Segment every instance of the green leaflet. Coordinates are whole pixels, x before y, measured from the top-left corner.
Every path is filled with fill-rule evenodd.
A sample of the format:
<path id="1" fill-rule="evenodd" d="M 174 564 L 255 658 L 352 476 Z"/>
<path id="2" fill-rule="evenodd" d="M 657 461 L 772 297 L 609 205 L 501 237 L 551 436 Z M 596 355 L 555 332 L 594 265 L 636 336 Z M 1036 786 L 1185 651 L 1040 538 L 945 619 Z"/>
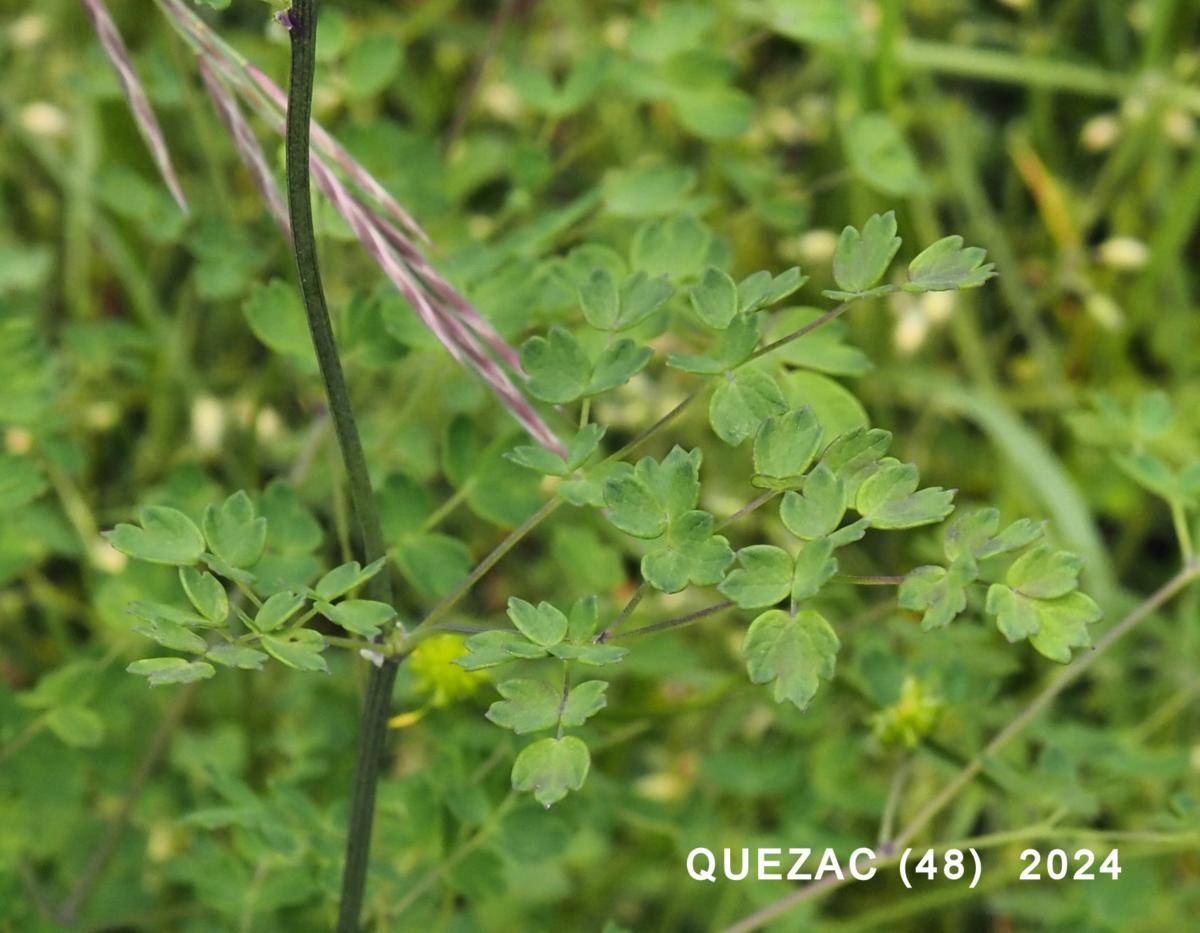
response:
<path id="1" fill-rule="evenodd" d="M 753 545 L 739 550 L 736 555 L 739 567 L 729 572 L 718 588 L 720 592 L 743 609 L 763 608 L 774 605 L 786 598 L 791 590 L 794 566 L 792 556 L 780 548 L 769 545 Z"/>
<path id="2" fill-rule="evenodd" d="M 750 680 L 757 684 L 773 683 L 772 693 L 777 702 L 789 701 L 803 711 L 816 693 L 821 678 L 830 679 L 834 674 L 839 641 L 834 631 L 819 613 L 807 609 L 794 617 L 781 610 L 769 610 L 756 618 L 748 630 L 743 643 L 742 650 Z"/>
<path id="3" fill-rule="evenodd" d="M 554 403 L 568 403 L 583 397 L 591 397 L 622 385 L 645 367 L 654 352 L 625 337 L 605 348 L 593 363 L 577 339 L 569 331 L 557 326 L 551 328 L 546 337 L 536 336 L 527 340 L 521 349 L 521 364 L 529 376 L 528 390 L 539 399 Z"/>
<path id="4" fill-rule="evenodd" d="M 607 517 L 618 528 L 635 537 L 650 539 L 657 538 L 667 530 L 668 524 L 695 507 L 699 497 L 699 470 L 702 455 L 699 449 L 687 452 L 676 446 L 660 463 L 648 457 L 640 460 L 632 472 L 621 472 L 603 484 L 603 503 L 608 508 Z"/>
<path id="5" fill-rule="evenodd" d="M 524 749 L 515 761 L 512 771 L 512 785 L 517 791 L 532 792 L 537 800 L 548 808 L 563 798 L 570 791 L 579 791 L 585 782 L 590 765 L 590 756 L 587 746 L 579 739 L 573 736 L 540 739 Z"/>
<path id="6" fill-rule="evenodd" d="M 994 263 L 985 263 L 986 251 L 978 247 L 964 247 L 962 236 L 952 235 L 937 241 L 915 257 L 909 265 L 909 282 L 901 286 L 905 291 L 916 292 L 954 290 L 980 287 L 988 280 L 996 275 Z"/>
<path id="7" fill-rule="evenodd" d="M 726 443 L 736 447 L 755 434 L 762 420 L 772 415 L 779 415 L 787 411 L 787 403 L 781 390 L 774 379 L 759 369 L 743 368 L 728 373 L 718 384 L 710 400 L 709 419 L 714 432 Z"/>
<path id="8" fill-rule="evenodd" d="M 203 519 L 204 534 L 211 552 L 234 568 L 251 567 L 260 559 L 265 548 L 268 528 L 266 519 L 257 516 L 255 508 L 249 496 L 242 490 L 228 497 L 220 506 L 211 505 L 206 509 Z"/>
<path id="9" fill-rule="evenodd" d="M 846 511 L 842 481 L 822 461 L 805 479 L 802 493 L 790 491 L 784 495 L 780 508 L 780 518 L 791 533 L 804 540 L 811 540 L 824 537 L 830 534 L 839 526 Z"/>
<path id="10" fill-rule="evenodd" d="M 919 473 L 915 465 L 889 459 L 881 462 L 879 468 L 861 482 L 855 497 L 855 508 L 874 528 L 887 529 L 911 528 L 940 521 L 952 511 L 953 492 L 935 486 L 918 491 Z"/>
<path id="11" fill-rule="evenodd" d="M 204 551 L 205 543 L 203 535 L 187 515 L 176 509 L 164 506 L 145 506 L 139 512 L 140 527 L 127 524 L 118 524 L 114 530 L 105 534 L 114 548 L 134 558 L 154 563 L 180 565 L 195 563 Z"/>
<path id="12" fill-rule="evenodd" d="M 752 483 L 762 488 L 786 488 L 796 485 L 811 464 L 820 448 L 823 431 L 811 409 L 806 407 L 782 415 L 770 416 L 762 421 L 755 436 L 753 449 L 754 475 Z"/>
<path id="13" fill-rule="evenodd" d="M 509 618 L 520 632 L 533 643 L 543 648 L 555 645 L 562 641 L 566 635 L 568 627 L 568 619 L 563 613 L 551 604 L 544 601 L 536 606 L 517 597 L 509 597 L 507 613 Z"/>
<path id="14" fill-rule="evenodd" d="M 213 677 L 215 670 L 209 663 L 195 661 L 186 661 L 180 658 L 163 657 L 140 660 L 132 663 L 126 668 L 128 672 L 147 677 L 150 686 L 174 684 L 184 684 Z"/>
<path id="15" fill-rule="evenodd" d="M 901 239 L 896 236 L 897 226 L 894 211 L 873 215 L 864 225 L 861 232 L 850 226 L 844 227 L 833 257 L 833 274 L 838 287 L 846 293 L 863 293 L 873 288 L 884 276 L 901 245 Z"/>
<path id="16" fill-rule="evenodd" d="M 720 581 L 727 567 L 733 562 L 734 556 L 725 537 L 713 534 L 715 522 L 711 514 L 701 511 L 689 511 L 673 519 L 660 547 L 644 556 L 641 563 L 642 576 L 653 586 L 666 593 L 680 592 L 689 585 L 712 585 Z"/>

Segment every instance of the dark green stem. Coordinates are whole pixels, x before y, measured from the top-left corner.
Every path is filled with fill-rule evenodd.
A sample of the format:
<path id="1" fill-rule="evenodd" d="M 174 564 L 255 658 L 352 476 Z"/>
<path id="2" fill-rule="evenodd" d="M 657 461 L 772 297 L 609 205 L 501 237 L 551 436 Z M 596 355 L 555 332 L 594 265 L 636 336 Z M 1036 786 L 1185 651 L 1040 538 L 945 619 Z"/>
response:
<path id="1" fill-rule="evenodd" d="M 309 133 L 314 77 L 318 0 L 295 0 L 289 14 L 292 51 L 286 134 L 287 194 L 299 282 L 307 319 L 345 469 L 353 509 L 361 539 L 362 558 L 365 564 L 385 555 L 386 551 L 366 462 L 334 336 L 320 276 L 312 214 L 309 171 Z M 378 776 L 385 747 L 388 711 L 397 665 L 389 659 L 371 670 L 364 703 L 352 793 L 341 898 L 336 929 L 341 933 L 357 932 L 365 889 Z M 391 580 L 386 572 L 375 575 L 368 584 L 368 597 L 392 604 Z"/>

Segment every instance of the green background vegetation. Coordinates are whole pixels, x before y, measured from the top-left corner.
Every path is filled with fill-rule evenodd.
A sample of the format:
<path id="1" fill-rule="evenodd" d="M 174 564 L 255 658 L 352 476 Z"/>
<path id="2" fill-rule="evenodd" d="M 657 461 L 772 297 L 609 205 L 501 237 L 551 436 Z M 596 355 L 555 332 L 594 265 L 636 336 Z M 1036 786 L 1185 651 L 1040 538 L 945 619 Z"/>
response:
<path id="1" fill-rule="evenodd" d="M 812 280 L 785 304 L 820 307 L 840 229 L 895 208 L 904 260 L 951 232 L 986 248 L 1000 276 L 980 290 L 872 299 L 786 352 L 794 391 L 830 420 L 892 430 L 894 455 L 919 464 L 924 483 L 958 489 L 957 501 L 1050 521 L 1050 540 L 1084 557 L 1083 584 L 1113 624 L 1176 572 L 1197 487 L 1165 489 L 1156 468 L 1109 454 L 1147 453 L 1172 470 L 1196 464 L 1200 446 L 1200 367 L 1196 229 L 1200 214 L 1200 7 L 1187 0 L 1062 2 L 765 0 L 705 3 L 324 3 L 315 113 L 424 225 L 436 263 L 514 343 L 580 316 L 561 274 L 576 246 L 602 243 L 628 258 L 651 228 L 693 238 L 735 276 L 799 265 Z M 111 4 L 166 135 L 193 212 L 183 216 L 160 181 L 107 62 L 77 2 L 0 0 L 0 624 L 0 928 L 43 930 L 65 904 L 78 930 L 322 930 L 332 925 L 365 664 L 341 651 L 330 675 L 222 670 L 207 684 L 151 689 L 123 668 L 149 652 L 125 608 L 132 599 L 178 599 L 175 571 L 123 559 L 99 535 L 150 502 L 199 515 L 237 489 L 252 490 L 280 533 L 267 552 L 278 580 L 307 579 L 353 555 L 340 467 L 295 288 L 291 255 L 207 100 L 190 51 L 154 4 Z M 820 596 L 842 643 L 837 672 L 802 713 L 749 682 L 738 651 L 749 616 L 735 611 L 631 642 L 603 711 L 583 728 L 593 761 L 586 785 L 548 810 L 509 791 L 511 763 L 525 742 L 483 719 L 496 689 L 450 665 L 456 644 L 436 641 L 400 670 L 394 708 L 404 714 L 381 787 L 367 915 L 372 930 L 720 929 L 787 895 L 783 882 L 697 884 L 683 870 L 691 847 L 875 845 L 882 822 L 902 827 L 1061 669 L 1022 642 L 1010 646 L 978 612 L 931 633 L 884 588 L 842 586 Z M 1200 912 L 1200 627 L 1193 587 L 1105 654 L 917 836 L 921 845 L 1045 826 L 1037 834 L 988 848 L 980 888 L 940 881 L 908 893 L 891 872 L 796 906 L 775 930 L 1184 930 Z M 551 483 L 500 457 L 524 438 L 479 381 L 438 348 L 325 201 L 316 200 L 323 268 L 396 573 L 401 617 L 417 620 L 550 495 Z M 509 595 L 564 606 L 592 592 L 610 619 L 635 590 L 639 552 L 593 511 L 565 507 L 510 553 L 461 606 L 458 622 L 501 625 Z M 675 444 L 705 448 L 703 508 L 727 516 L 748 501 L 749 449 L 716 442 L 701 405 L 646 447 L 659 459 Z M 613 449 L 670 409 L 696 381 L 657 363 L 594 408 Z M 205 15 L 216 31 L 279 82 L 286 76 L 288 47 L 266 4 L 237 0 Z M 1020 848 L 1121 846 L 1121 881 L 1015 883 Z M 899 574 L 941 559 L 940 533 L 922 530 L 868 540 L 841 568 L 851 575 Z M 650 596 L 637 610 L 644 625 L 711 604 L 713 593 Z M 778 523 L 763 509 L 728 533 L 734 548 L 777 539 Z M 639 334 L 662 353 L 695 349 L 684 326 Z M 269 159 L 282 168 L 282 144 L 259 125 Z M 809 318 L 782 311 L 776 336 Z"/>

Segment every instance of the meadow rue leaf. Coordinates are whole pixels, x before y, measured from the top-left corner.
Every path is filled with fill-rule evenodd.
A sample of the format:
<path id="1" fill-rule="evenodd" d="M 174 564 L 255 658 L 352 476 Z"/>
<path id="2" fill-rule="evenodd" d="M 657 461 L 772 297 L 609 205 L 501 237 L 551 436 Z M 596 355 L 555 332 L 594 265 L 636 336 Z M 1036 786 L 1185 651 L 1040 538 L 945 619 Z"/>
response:
<path id="1" fill-rule="evenodd" d="M 493 703 L 485 713 L 486 718 L 504 728 L 508 728 L 519 735 L 554 727 L 559 722 L 559 708 L 562 696 L 560 690 L 555 689 L 545 682 L 526 679 L 514 679 L 499 683 L 496 688 L 504 699 Z"/>
<path id="2" fill-rule="evenodd" d="M 626 330 L 639 324 L 664 305 L 675 292 L 664 277 L 651 278 L 644 272 L 638 272 L 625 281 L 621 290 L 621 312 L 614 329 L 618 331 Z"/>
<path id="3" fill-rule="evenodd" d="M 333 606 L 323 602 L 317 607 L 326 618 L 348 631 L 370 639 L 380 634 L 384 626 L 396 619 L 397 615 L 393 607 L 384 602 L 362 599 L 350 599 Z"/>
<path id="4" fill-rule="evenodd" d="M 253 628 L 260 633 L 271 632 L 283 625 L 304 605 L 306 598 L 303 593 L 288 591 L 283 591 L 270 596 L 259 608 L 252 622 Z"/>
<path id="5" fill-rule="evenodd" d="M 1071 648 L 1088 646 L 1091 642 L 1087 627 L 1103 615 L 1096 603 L 1089 597 L 1076 591 L 1051 599 L 1032 598 L 1001 584 L 993 584 L 988 591 L 985 612 L 995 617 L 997 626 L 1011 643 L 1027 637 L 1035 649 L 1049 659 L 1065 664 L 1071 660 Z"/>
<path id="6" fill-rule="evenodd" d="M 909 265 L 909 282 L 901 286 L 905 291 L 914 292 L 940 291 L 980 287 L 988 280 L 996 275 L 994 264 L 984 262 L 987 250 L 977 247 L 963 247 L 963 237 L 952 235 L 937 241 L 915 257 Z"/>
<path id="7" fill-rule="evenodd" d="M 1040 545 L 1017 558 L 1006 573 L 1006 582 L 1015 590 L 1028 597 L 1040 599 L 1051 599 L 1065 595 L 1077 587 L 1078 578 L 1083 566 L 1083 560 L 1076 555 L 1066 551 L 1056 551 L 1045 545 Z"/>
<path id="8" fill-rule="evenodd" d="M 619 529 L 635 537 L 648 539 L 657 538 L 666 530 L 669 515 L 649 487 L 637 475 L 625 474 L 608 479 L 603 485 L 603 502 L 607 510 L 607 519 Z"/>
<path id="9" fill-rule="evenodd" d="M 218 624 L 224 622 L 229 613 L 229 603 L 225 588 L 212 574 L 189 566 L 182 566 L 179 570 L 180 581 L 189 600 L 201 615 L 209 621 Z"/>
<path id="10" fill-rule="evenodd" d="M 386 563 L 386 558 L 379 558 L 364 568 L 356 561 L 347 562 L 331 570 L 320 579 L 314 588 L 315 595 L 325 601 L 333 600 L 357 588 L 369 580 L 382 570 Z"/>
<path id="11" fill-rule="evenodd" d="M 997 508 L 984 508 L 970 511 L 955 518 L 947 527 L 944 537 L 944 548 L 947 558 L 952 561 L 964 557 L 983 560 L 1013 552 L 1027 546 L 1043 534 L 1045 525 L 1025 518 L 1015 521 L 1002 532 L 997 533 L 1000 514 Z"/>
<path id="12" fill-rule="evenodd" d="M 530 445 L 521 445 L 504 454 L 505 459 L 538 473 L 555 476 L 565 476 L 568 470 L 567 463 L 559 456 L 543 447 Z"/>
<path id="13" fill-rule="evenodd" d="M 804 540 L 818 539 L 831 534 L 841 522 L 846 509 L 842 482 L 823 461 L 805 477 L 802 494 L 790 491 L 785 494 L 780 507 L 780 517 L 784 525 L 791 533 Z"/>
<path id="14" fill-rule="evenodd" d="M 1000 584 L 993 584 L 988 591 L 985 609 L 988 614 L 996 617 L 996 625 L 1011 643 L 1035 635 L 1039 628 L 1039 621 L 1034 602 L 1021 596 L 1010 588 Z"/>
<path id="15" fill-rule="evenodd" d="M 644 556 L 641 563 L 642 576 L 653 586 L 666 593 L 680 592 L 691 583 L 700 586 L 717 584 L 734 557 L 726 538 L 713 534 L 715 520 L 711 514 L 701 511 L 689 511 L 672 520 L 663 543 L 659 548 Z"/>
<path id="16" fill-rule="evenodd" d="M 769 416 L 786 412 L 787 403 L 778 385 L 772 377 L 758 369 L 740 369 L 726 374 L 726 378 L 719 382 L 710 402 L 709 413 L 710 423 L 715 433 L 728 445 L 737 446 L 755 434 L 762 420 Z"/>
<path id="17" fill-rule="evenodd" d="M 630 339 L 622 339 L 603 350 L 591 371 L 591 378 L 584 393 L 588 396 L 594 396 L 622 385 L 643 369 L 653 356 L 653 350 L 647 346 L 640 346 Z"/>
<path id="18" fill-rule="evenodd" d="M 113 547 L 131 557 L 153 563 L 180 565 L 194 563 L 204 551 L 204 539 L 200 531 L 188 516 L 179 510 L 164 506 L 144 506 L 139 513 L 140 527 L 121 523 L 106 535 Z"/>
<path id="19" fill-rule="evenodd" d="M 539 473 L 556 476 L 565 476 L 581 467 L 596 450 L 605 432 L 605 427 L 595 424 L 589 424 L 582 427 L 571 441 L 567 442 L 567 456 L 566 460 L 542 447 L 526 445 L 519 446 L 504 454 L 505 459 Z"/>
<path id="20" fill-rule="evenodd" d="M 741 281 L 737 287 L 739 310 L 744 313 L 751 313 L 776 304 L 802 287 L 809 280 L 798 267 L 793 267 L 773 278 L 769 272 L 762 271 L 754 273 Z"/>
<path id="21" fill-rule="evenodd" d="M 773 683 L 773 695 L 777 702 L 790 701 L 803 712 L 818 688 L 820 678 L 830 679 L 834 674 L 839 641 L 834 631 L 820 614 L 811 610 L 802 611 L 794 617 L 782 610 L 769 610 L 756 618 L 747 631 L 742 647 L 742 651 L 751 681 L 757 684 Z"/>
<path id="22" fill-rule="evenodd" d="M 568 622 L 567 641 L 574 643 L 588 643 L 595 632 L 598 624 L 598 599 L 594 595 L 579 599 L 572 606 L 568 614 Z"/>
<path id="23" fill-rule="evenodd" d="M 453 661 L 468 672 L 492 667 L 518 659 L 534 659 L 546 656 L 546 649 L 532 643 L 521 634 L 506 630 L 491 630 L 470 636 L 464 643 L 469 653 Z"/>
<path id="24" fill-rule="evenodd" d="M 878 470 L 863 480 L 856 493 L 855 508 L 874 528 L 887 529 L 910 528 L 939 521 L 952 511 L 953 492 L 935 486 L 916 492 L 920 474 L 915 465 L 889 460 L 882 462 Z"/>
<path id="25" fill-rule="evenodd" d="M 848 505 L 852 502 L 860 483 L 887 451 L 892 439 L 891 433 L 880 429 L 857 428 L 836 437 L 822 455 L 821 462 L 841 480 Z"/>
<path id="26" fill-rule="evenodd" d="M 596 267 L 578 289 L 579 300 L 585 318 L 590 325 L 599 330 L 614 330 L 619 318 L 621 302 L 619 289 L 614 275 L 606 269 Z"/>
<path id="27" fill-rule="evenodd" d="M 550 647 L 549 651 L 554 656 L 564 660 L 575 661 L 590 666 L 603 666 L 621 661 L 628 653 L 628 649 L 614 645 L 604 644 L 573 644 L 561 643 Z"/>
<path id="28" fill-rule="evenodd" d="M 793 574 L 793 561 L 791 555 L 780 548 L 769 545 L 753 545 L 739 550 L 736 555 L 739 567 L 729 572 L 718 588 L 719 592 L 744 609 L 763 608 L 774 605 L 787 597 L 791 590 Z"/>
<path id="29" fill-rule="evenodd" d="M 573 735 L 560 738 L 547 738 L 536 741 L 522 751 L 514 763 L 512 771 L 512 785 L 516 791 L 532 792 L 537 800 L 548 808 L 563 798 L 570 791 L 579 791 L 585 782 L 590 765 L 590 754 L 585 743 Z"/>
<path id="30" fill-rule="evenodd" d="M 737 286 L 729 275 L 714 267 L 708 266 L 700 281 L 690 290 L 689 297 L 692 306 L 700 320 L 708 326 L 718 330 L 725 330 L 738 312 L 738 299 Z"/>
<path id="31" fill-rule="evenodd" d="M 549 602 L 544 601 L 536 606 L 517 597 L 509 597 L 507 615 L 520 632 L 537 645 L 547 647 L 555 645 L 562 641 L 566 634 L 568 625 L 567 617 Z"/>
<path id="32" fill-rule="evenodd" d="M 688 372 L 706 375 L 714 375 L 737 367 L 753 353 L 762 331 L 762 321 L 760 317 L 749 315 L 739 315 L 717 338 L 715 344 L 708 354 L 703 355 L 674 352 L 668 353 L 666 360 L 668 366 Z"/>
<path id="33" fill-rule="evenodd" d="M 580 727 L 591 717 L 607 706 L 606 692 L 609 685 L 606 681 L 592 680 L 583 682 L 571 688 L 562 710 L 561 721 L 565 727 Z"/>
<path id="34" fill-rule="evenodd" d="M 811 464 L 819 449 L 823 431 L 811 409 L 805 407 L 782 415 L 768 417 L 760 424 L 754 440 L 753 459 L 755 474 L 752 481 L 756 487 L 772 489 L 785 488 L 795 485 Z"/>
<path id="35" fill-rule="evenodd" d="M 606 431 L 605 427 L 597 424 L 589 424 L 583 426 L 567 445 L 567 453 L 566 466 L 568 471 L 578 470 L 591 456 L 597 449 Z"/>
<path id="36" fill-rule="evenodd" d="M 304 671 L 328 672 L 328 666 L 322 654 L 326 646 L 324 638 L 317 632 L 311 629 L 302 628 L 287 632 L 283 636 L 265 635 L 261 637 L 261 645 L 268 653 L 287 666 Z"/>
<path id="37" fill-rule="evenodd" d="M 609 481 L 622 477 L 635 475 L 631 464 L 620 461 L 607 462 L 601 461 L 589 469 L 586 474 L 566 479 L 558 485 L 556 492 L 565 500 L 573 505 L 581 507 L 605 508 L 604 488 Z"/>
<path id="38" fill-rule="evenodd" d="M 901 608 L 922 613 L 921 628 L 926 631 L 947 626 L 967 607 L 966 586 L 976 578 L 977 570 L 974 560 L 964 557 L 953 560 L 948 569 L 934 566 L 924 566 L 916 568 L 907 575 L 898 590 L 898 603 Z"/>
<path id="39" fill-rule="evenodd" d="M 150 686 L 173 684 L 184 684 L 210 678 L 215 675 L 215 669 L 207 662 L 191 661 L 173 657 L 161 657 L 139 660 L 127 666 L 127 672 L 147 677 Z"/>
<path id="40" fill-rule="evenodd" d="M 203 653 L 208 645 L 202 637 L 181 624 L 163 619 L 156 619 L 134 625 L 131 631 L 151 639 L 162 646 L 174 650 L 195 653 Z"/>
<path id="41" fill-rule="evenodd" d="M 202 523 L 205 537 L 212 552 L 224 562 L 236 568 L 252 567 L 261 557 L 265 546 L 267 534 L 267 520 L 257 516 L 253 503 L 245 491 L 239 491 L 227 498 L 220 506 L 210 505 L 205 511 Z"/>
<path id="42" fill-rule="evenodd" d="M 887 194 L 898 196 L 911 194 L 921 189 L 924 183 L 916 158 L 900 131 L 886 114 L 878 112 L 867 112 L 854 117 L 845 128 L 845 142 L 850 160 L 858 174 L 871 186 Z"/>
<path id="43" fill-rule="evenodd" d="M 676 445 L 660 463 L 649 457 L 641 459 L 635 467 L 635 475 L 644 482 L 665 510 L 669 518 L 673 519 L 694 508 L 698 501 L 700 490 L 699 471 L 702 461 L 702 451 L 698 448 L 687 451 Z"/>
<path id="44" fill-rule="evenodd" d="M 1029 639 L 1036 650 L 1049 659 L 1065 664 L 1071 660 L 1071 649 L 1089 647 L 1091 641 L 1087 626 L 1099 620 L 1102 615 L 1100 608 L 1091 598 L 1081 592 L 1072 592 L 1060 598 L 1038 602 L 1039 631 Z"/>
<path id="45" fill-rule="evenodd" d="M 897 226 L 894 212 L 890 211 L 883 215 L 875 214 L 864 225 L 861 232 L 849 225 L 843 229 L 833 257 L 833 276 L 840 289 L 850 293 L 866 292 L 877 284 L 887 271 L 901 245 L 901 239 L 896 236 Z"/>
<path id="46" fill-rule="evenodd" d="M 792 600 L 799 601 L 815 596 L 825 584 L 836 574 L 838 567 L 837 559 L 833 557 L 834 543 L 830 538 L 822 538 L 804 542 L 796 553 L 794 560 L 794 572 L 791 588 Z"/>
<path id="47" fill-rule="evenodd" d="M 163 621 L 170 622 L 190 628 L 210 628 L 214 624 L 210 620 L 167 604 L 148 601 L 134 601 L 127 606 L 127 611 L 137 618 L 148 622 Z"/>
<path id="48" fill-rule="evenodd" d="M 698 219 L 690 214 L 645 221 L 634 233 L 630 251 L 632 266 L 652 276 L 664 275 L 669 278 L 680 279 L 698 274 L 708 253 L 712 239 L 711 231 Z"/>
<path id="49" fill-rule="evenodd" d="M 533 336 L 522 345 L 520 353 L 521 365 L 529 377 L 528 386 L 530 393 L 542 400 L 554 403 L 568 403 L 580 398 L 586 390 L 591 369 L 591 363 L 582 347 L 573 335 L 561 327 L 556 326 L 551 328 L 546 337 Z"/>
<path id="50" fill-rule="evenodd" d="M 860 540 L 871 526 L 869 520 L 861 519 L 844 526 L 829 534 L 828 539 L 835 549 Z"/>
<path id="51" fill-rule="evenodd" d="M 264 653 L 255 649 L 244 646 L 232 644 L 223 644 L 210 647 L 206 653 L 207 658 L 220 664 L 229 667 L 250 670 L 261 670 L 268 656 Z"/>

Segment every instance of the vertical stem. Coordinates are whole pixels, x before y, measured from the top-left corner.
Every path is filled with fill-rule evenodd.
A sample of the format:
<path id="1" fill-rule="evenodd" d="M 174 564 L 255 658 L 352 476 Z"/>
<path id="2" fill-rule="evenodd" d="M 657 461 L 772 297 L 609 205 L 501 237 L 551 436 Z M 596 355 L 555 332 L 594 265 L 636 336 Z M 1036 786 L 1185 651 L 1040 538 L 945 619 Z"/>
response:
<path id="1" fill-rule="evenodd" d="M 351 503 L 359 531 L 364 563 L 386 554 L 380 522 L 361 441 L 351 407 L 349 393 L 336 345 L 320 276 L 312 214 L 309 172 L 309 136 L 314 75 L 318 0 L 296 0 L 288 14 L 292 48 L 286 134 L 287 194 L 300 289 L 337 439 L 345 467 Z M 337 926 L 338 933 L 352 933 L 358 929 L 365 888 L 374 813 L 376 783 L 385 747 L 387 714 L 397 668 L 392 660 L 371 669 L 361 721 Z M 389 574 L 380 572 L 368 584 L 368 597 L 391 604 L 392 596 Z"/>

